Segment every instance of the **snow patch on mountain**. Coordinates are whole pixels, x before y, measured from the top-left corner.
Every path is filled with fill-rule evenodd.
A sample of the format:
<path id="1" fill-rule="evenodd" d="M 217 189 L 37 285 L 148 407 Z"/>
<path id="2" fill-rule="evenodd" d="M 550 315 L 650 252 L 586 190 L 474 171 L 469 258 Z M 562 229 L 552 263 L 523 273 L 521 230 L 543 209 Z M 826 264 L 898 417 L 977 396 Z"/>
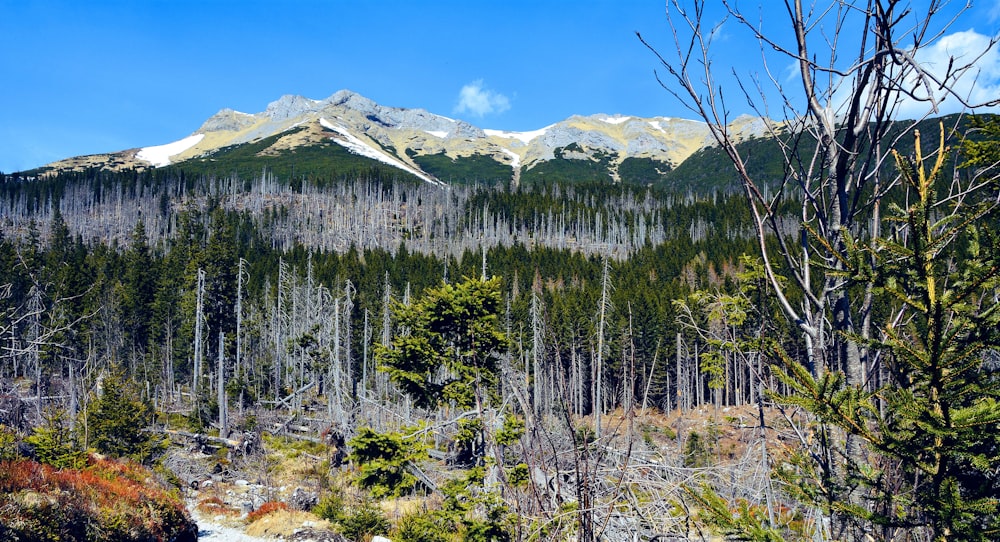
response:
<path id="1" fill-rule="evenodd" d="M 444 138 L 448 135 L 448 131 L 438 130 L 425 130 L 425 133 L 434 136 L 438 138 Z"/>
<path id="2" fill-rule="evenodd" d="M 515 170 L 519 168 L 521 164 L 521 157 L 516 153 L 508 149 L 504 148 L 502 152 L 511 158 L 511 167 Z"/>
<path id="3" fill-rule="evenodd" d="M 179 154 L 192 147 L 201 141 L 205 134 L 194 134 L 183 139 L 163 145 L 145 147 L 139 150 L 136 156 L 139 159 L 149 162 L 155 167 L 162 167 L 171 164 L 169 157 Z"/>
<path id="4" fill-rule="evenodd" d="M 334 141 L 351 151 L 355 153 L 366 157 L 371 158 L 406 171 L 429 183 L 441 185 L 441 182 L 389 155 L 383 151 L 372 146 L 364 142 L 345 128 L 334 124 L 321 117 L 319 121 L 322 126 L 340 135 L 343 139 L 334 139 Z"/>
<path id="5" fill-rule="evenodd" d="M 552 125 L 534 131 L 516 132 L 486 129 L 484 131 L 487 136 L 498 137 L 506 139 L 515 139 L 527 144 L 536 138 L 544 135 L 552 126 Z"/>
<path id="6" fill-rule="evenodd" d="M 632 119 L 628 116 L 617 115 L 609 116 L 599 117 L 601 121 L 610 124 L 622 124 Z"/>

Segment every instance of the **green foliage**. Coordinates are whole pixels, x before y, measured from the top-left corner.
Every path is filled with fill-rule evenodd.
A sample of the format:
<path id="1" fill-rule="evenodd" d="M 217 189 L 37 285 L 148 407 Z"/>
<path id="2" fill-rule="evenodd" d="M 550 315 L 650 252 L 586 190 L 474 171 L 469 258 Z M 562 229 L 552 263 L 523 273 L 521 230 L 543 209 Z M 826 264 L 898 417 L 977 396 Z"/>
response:
<path id="1" fill-rule="evenodd" d="M 509 508 L 499 495 L 494 493 L 488 493 L 480 502 L 485 511 L 483 518 L 465 519 L 465 531 L 463 540 L 467 542 L 508 542 L 514 539 L 512 534 L 514 521 Z"/>
<path id="2" fill-rule="evenodd" d="M 269 148 L 280 138 L 306 129 L 302 127 L 278 134 L 256 141 L 222 148 L 204 157 L 191 159 L 177 165 L 164 168 L 164 173 L 182 171 L 188 176 L 215 175 L 222 177 L 234 176 L 245 179 L 250 179 L 266 170 L 279 180 L 300 187 L 304 179 L 321 186 L 345 179 L 363 177 L 378 179 L 404 178 L 416 181 L 415 177 L 399 169 L 351 152 L 342 146 L 329 140 L 264 154 L 260 152 Z"/>
<path id="3" fill-rule="evenodd" d="M 346 507 L 346 503 L 343 494 L 338 491 L 334 491 L 321 498 L 311 512 L 321 518 L 333 522 L 339 521 L 343 514 Z"/>
<path id="4" fill-rule="evenodd" d="M 608 184 L 612 183 L 611 170 L 611 164 L 617 155 L 600 152 L 596 152 L 592 155 L 582 156 L 583 149 L 574 143 L 566 147 L 554 149 L 554 159 L 538 163 L 529 169 L 522 169 L 521 178 L 521 183 L 526 185 L 562 183 L 566 184 L 583 183 L 601 183 Z"/>
<path id="5" fill-rule="evenodd" d="M 596 439 L 596 433 L 591 425 L 584 424 L 577 427 L 575 433 L 575 443 L 578 448 L 582 449 L 594 443 Z"/>
<path id="6" fill-rule="evenodd" d="M 370 491 L 375 498 L 406 495 L 416 488 L 417 478 L 407 470 L 407 465 L 425 456 L 425 449 L 415 437 L 405 437 L 398 433 L 378 433 L 367 427 L 363 427 L 358 430 L 358 434 L 348 442 L 351 450 L 348 458 L 359 466 L 356 482 L 359 486 Z"/>
<path id="7" fill-rule="evenodd" d="M 439 154 L 419 155 L 411 154 L 412 159 L 420 166 L 422 170 L 442 181 L 451 184 L 482 183 L 493 183 L 510 181 L 512 174 L 512 168 L 496 160 L 491 156 L 483 155 L 464 156 L 452 158 L 443 152 Z"/>
<path id="8" fill-rule="evenodd" d="M 91 444 L 100 452 L 115 457 L 126 457 L 142 462 L 148 462 L 164 445 L 155 435 L 144 431 L 153 421 L 152 407 L 140 399 L 134 386 L 125 380 L 119 372 L 108 374 L 103 380 L 101 394 L 94 399 L 86 415 Z"/>
<path id="9" fill-rule="evenodd" d="M 683 463 L 685 467 L 692 468 L 700 468 L 710 466 L 712 462 L 712 452 L 709 444 L 701 434 L 695 431 L 691 431 L 688 435 L 684 448 L 683 455 Z"/>
<path id="10" fill-rule="evenodd" d="M 59 410 L 45 410 L 45 423 L 35 428 L 33 434 L 25 439 L 27 443 L 33 446 L 36 456 L 40 462 L 58 469 L 71 468 L 76 469 L 81 468 L 86 464 L 87 454 L 80 446 L 68 425 L 65 411 Z"/>
<path id="11" fill-rule="evenodd" d="M 1000 173 L 997 168 L 1000 167 L 1000 117 L 994 116 L 976 116 L 971 119 L 970 128 L 963 137 L 961 143 L 962 154 L 965 159 L 963 167 L 988 168 L 992 171 L 992 177 L 997 178 Z"/>
<path id="12" fill-rule="evenodd" d="M 686 491 L 698 505 L 697 519 L 707 523 L 726 535 L 728 540 L 763 542 L 805 541 L 814 539 L 814 534 L 809 530 L 800 513 L 785 509 L 776 514 L 768 511 L 766 505 L 753 504 L 742 499 L 733 504 L 724 499 L 708 485 L 704 485 L 699 488 L 684 487 Z M 770 517 L 776 517 L 772 527 Z"/>
<path id="13" fill-rule="evenodd" d="M 514 445 L 521 437 L 525 431 L 525 424 L 523 419 L 511 414 L 504 416 L 503 427 L 495 433 L 494 440 L 501 445 Z"/>
<path id="14" fill-rule="evenodd" d="M 856 487 L 867 492 L 868 507 L 842 497 L 845 488 L 830 483 L 830 466 L 795 455 L 779 473 L 797 497 L 824 506 L 831 513 L 873 525 L 921 531 L 934 540 L 992 540 L 1000 533 L 1000 483 L 994 474 L 1000 466 L 1000 374 L 991 359 L 1000 343 L 1000 309 L 995 301 L 1000 282 L 1000 253 L 993 225 L 998 217 L 990 194 L 983 201 L 968 193 L 966 202 L 938 202 L 936 183 L 941 180 L 946 153 L 940 146 L 929 170 L 916 135 L 916 158 L 909 160 L 896 153 L 898 167 L 912 199 L 908 206 L 890 205 L 888 216 L 906 235 L 864 241 L 848 239 L 844 278 L 874 285 L 874 294 L 891 307 L 891 317 L 877 323 L 881 336 L 864 344 L 882 358 L 889 380 L 875 390 L 848 384 L 840 371 L 816 377 L 779 348 L 780 376 L 792 393 L 777 399 L 804 407 L 822 422 L 863 442 L 874 456 L 871 461 L 854 462 L 850 456 L 845 467 Z"/>
<path id="15" fill-rule="evenodd" d="M 497 365 L 502 349 L 507 345 L 507 336 L 500 330 L 501 298 L 499 278 L 484 280 L 466 278 L 458 285 L 447 284 L 426 290 L 422 297 L 409 305 L 397 304 L 395 310 L 400 326 L 408 332 L 395 336 L 390 347 L 378 350 L 380 369 L 388 372 L 393 381 L 420 406 L 428 408 L 450 403 L 466 408 L 487 402 L 497 380 Z M 447 374 L 440 376 L 442 366 Z"/>
<path id="16" fill-rule="evenodd" d="M 0 461 L 4 461 L 16 458 L 18 437 L 16 433 L 10 428 L 0 423 Z"/>
<path id="17" fill-rule="evenodd" d="M 508 483 L 512 486 L 521 486 L 526 485 L 530 478 L 529 466 L 525 463 L 518 463 L 509 468 L 506 473 Z"/>
<path id="18" fill-rule="evenodd" d="M 484 444 L 483 439 L 484 424 L 482 420 L 478 418 L 463 418 L 457 422 L 457 430 L 453 436 L 453 440 L 456 450 L 456 462 L 461 465 L 471 466 L 484 452 L 483 448 Z"/>
<path id="19" fill-rule="evenodd" d="M 339 522 L 343 534 L 350 540 L 360 540 L 369 539 L 375 535 L 387 535 L 391 528 L 391 524 L 382 511 L 371 502 L 365 501 L 358 506 L 344 510 Z"/>
<path id="20" fill-rule="evenodd" d="M 466 471 L 462 476 L 451 479 L 440 488 L 445 498 L 440 514 L 443 519 L 461 527 L 462 540 L 479 542 L 506 541 L 512 540 L 514 517 L 499 493 L 483 487 L 484 479 L 484 468 L 476 467 Z"/>
<path id="21" fill-rule="evenodd" d="M 619 177 L 623 183 L 645 185 L 662 183 L 666 178 L 667 173 L 672 169 L 671 164 L 650 158 L 628 157 L 623 160 L 618 168 L 618 173 Z"/>
<path id="22" fill-rule="evenodd" d="M 457 539 L 453 525 L 439 514 L 434 512 L 424 512 L 403 516 L 397 521 L 390 538 L 395 541 L 404 542 L 450 542 Z"/>
<path id="23" fill-rule="evenodd" d="M 374 535 L 384 535 L 389 532 L 391 525 L 381 509 L 368 500 L 354 503 L 349 503 L 340 491 L 335 491 L 322 498 L 312 510 L 312 513 L 337 525 L 340 531 L 350 540 L 365 540 Z"/>

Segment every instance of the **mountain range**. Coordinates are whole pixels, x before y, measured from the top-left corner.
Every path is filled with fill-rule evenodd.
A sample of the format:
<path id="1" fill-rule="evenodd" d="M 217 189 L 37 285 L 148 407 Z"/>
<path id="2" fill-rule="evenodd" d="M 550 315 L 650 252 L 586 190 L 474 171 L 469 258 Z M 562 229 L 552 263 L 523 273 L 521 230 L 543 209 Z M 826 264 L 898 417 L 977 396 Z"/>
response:
<path id="1" fill-rule="evenodd" d="M 280 167 L 292 174 L 315 175 L 375 168 L 436 184 L 477 181 L 508 181 L 515 184 L 554 181 L 587 181 L 655 184 L 696 152 L 715 144 L 703 122 L 667 117 L 646 118 L 618 115 L 575 116 L 533 131 L 513 132 L 486 129 L 424 110 L 384 106 L 354 92 L 343 89 L 322 101 L 289 94 L 269 104 L 263 112 L 249 114 L 225 108 L 209 118 L 195 132 L 179 141 L 160 145 L 64 159 L 35 170 L 43 174 L 96 168 L 110 170 L 161 168 L 171 166 L 218 175 L 241 173 L 240 168 Z M 742 140 L 764 135 L 769 125 L 764 119 L 746 116 L 736 118 L 728 128 Z"/>

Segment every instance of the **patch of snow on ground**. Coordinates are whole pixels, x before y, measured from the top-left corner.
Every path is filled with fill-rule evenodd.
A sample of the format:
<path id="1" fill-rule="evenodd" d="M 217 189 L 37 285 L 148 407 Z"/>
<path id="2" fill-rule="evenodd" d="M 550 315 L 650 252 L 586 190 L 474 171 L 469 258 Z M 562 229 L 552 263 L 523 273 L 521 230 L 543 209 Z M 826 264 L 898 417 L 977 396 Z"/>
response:
<path id="1" fill-rule="evenodd" d="M 628 121 L 632 117 L 617 115 L 613 116 L 607 116 L 599 119 L 606 123 L 613 124 L 621 124 Z"/>
<path id="2" fill-rule="evenodd" d="M 508 149 L 501 149 L 504 153 L 512 158 L 511 166 L 514 170 L 520 167 L 520 156 L 516 153 Z"/>
<path id="3" fill-rule="evenodd" d="M 136 156 L 138 159 L 150 162 L 154 167 L 162 167 L 171 164 L 169 157 L 179 154 L 192 147 L 202 140 L 205 134 L 194 134 L 178 141 L 164 145 L 145 147 L 141 149 Z"/>
<path id="4" fill-rule="evenodd" d="M 436 184 L 443 184 L 436 180 L 379 150 L 364 142 L 342 127 L 336 125 L 329 122 L 324 118 L 320 118 L 320 123 L 323 127 L 333 131 L 343 137 L 347 141 L 334 139 L 334 141 L 356 154 L 371 158 L 387 164 L 404 170 L 413 174 L 429 183 Z"/>
<path id="5" fill-rule="evenodd" d="M 666 131 L 660 123 L 660 121 L 654 120 L 650 120 L 652 121 L 648 121 L 649 125 L 658 130 L 665 133 Z"/>
<path id="6" fill-rule="evenodd" d="M 440 138 L 444 138 L 447 136 L 447 132 L 445 131 L 425 130 L 426 133 L 433 136 Z"/>
<path id="7" fill-rule="evenodd" d="M 535 138 L 544 134 L 551 126 L 546 127 L 538 130 L 522 132 L 513 132 L 497 130 L 492 130 L 488 129 L 484 130 L 487 136 L 494 136 L 509 139 L 516 139 L 521 141 L 526 144 Z"/>

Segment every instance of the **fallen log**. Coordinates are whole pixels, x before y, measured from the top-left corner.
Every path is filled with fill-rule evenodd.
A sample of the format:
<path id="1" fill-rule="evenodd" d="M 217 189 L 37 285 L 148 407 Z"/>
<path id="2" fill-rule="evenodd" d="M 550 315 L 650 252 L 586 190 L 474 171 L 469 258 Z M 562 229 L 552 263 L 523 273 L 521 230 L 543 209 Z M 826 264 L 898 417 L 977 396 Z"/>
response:
<path id="1" fill-rule="evenodd" d="M 240 439 L 232 439 L 207 435 L 200 433 L 193 433 L 186 431 L 178 430 L 164 429 L 147 429 L 145 431 L 158 432 L 170 435 L 185 437 L 193 440 L 198 443 L 212 443 L 222 445 L 231 449 L 238 449 L 242 450 L 246 448 L 248 440 L 246 435 Z"/>

